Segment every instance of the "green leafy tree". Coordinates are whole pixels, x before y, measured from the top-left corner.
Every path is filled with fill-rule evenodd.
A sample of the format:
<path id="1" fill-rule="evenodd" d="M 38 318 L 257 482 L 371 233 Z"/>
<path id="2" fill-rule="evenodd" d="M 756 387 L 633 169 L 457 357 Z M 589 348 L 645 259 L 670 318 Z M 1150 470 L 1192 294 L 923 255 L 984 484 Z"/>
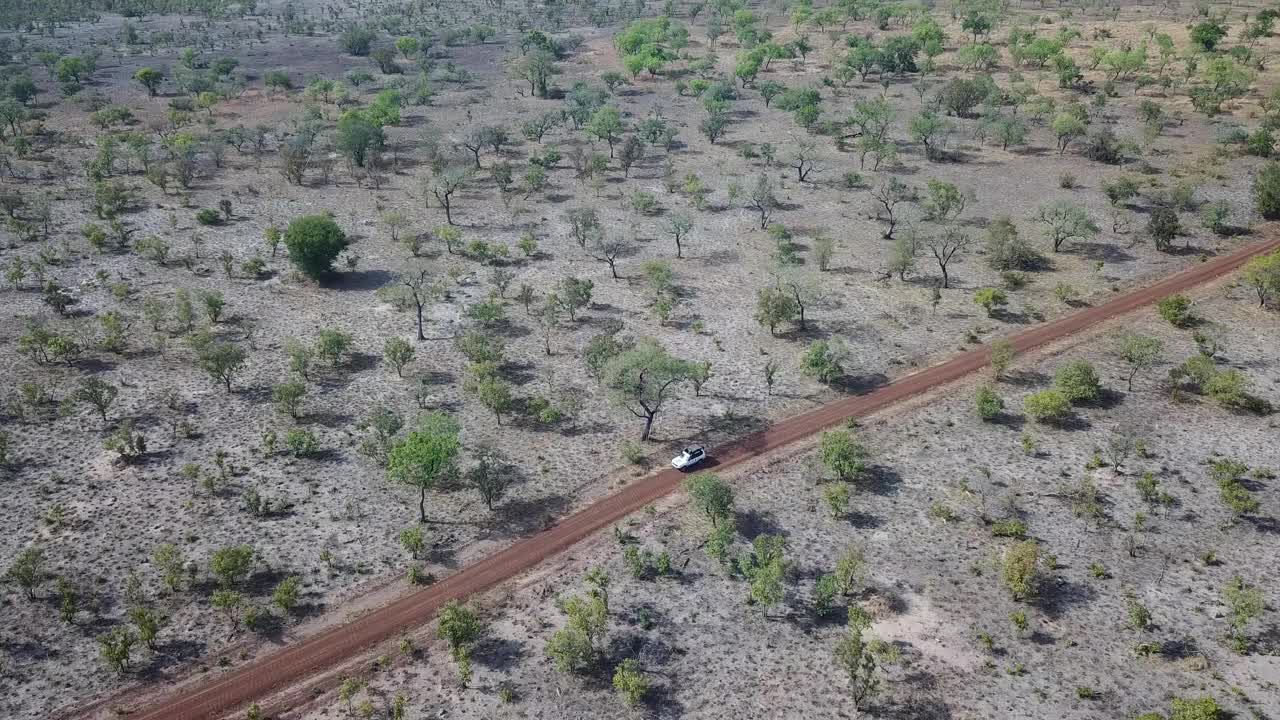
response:
<path id="1" fill-rule="evenodd" d="M 107 412 L 119 393 L 119 388 L 97 377 L 89 377 L 81 380 L 74 394 L 76 399 L 94 408 L 100 415 L 103 421 L 107 421 Z"/>
<path id="2" fill-rule="evenodd" d="M 1029 418 L 1041 423 L 1061 423 L 1071 416 L 1071 402 L 1064 393 L 1055 389 L 1051 389 L 1035 393 L 1026 397 L 1024 401 L 1024 410 Z"/>
<path id="3" fill-rule="evenodd" d="M 800 366 L 802 374 L 812 377 L 825 384 L 834 384 L 845 376 L 844 362 L 846 354 L 842 345 L 836 340 L 831 341 L 819 340 L 812 342 L 802 357 Z"/>
<path id="4" fill-rule="evenodd" d="M 707 473 L 695 475 L 686 479 L 684 483 L 685 488 L 695 506 L 708 517 L 714 527 L 733 518 L 734 496 L 731 486 L 715 474 Z"/>
<path id="5" fill-rule="evenodd" d="M 1222 590 L 1223 599 L 1228 608 L 1228 617 L 1230 625 L 1229 637 L 1234 647 L 1241 653 L 1246 652 L 1249 644 L 1246 632 L 1249 623 L 1262 614 L 1266 606 L 1264 596 L 1259 588 L 1245 583 L 1240 576 L 1236 574 Z"/>
<path id="6" fill-rule="evenodd" d="M 147 90 L 150 97 L 155 97 L 164 78 L 163 72 L 150 67 L 144 67 L 135 72 L 133 79 L 143 86 Z"/>
<path id="7" fill-rule="evenodd" d="M 1181 233 L 1182 228 L 1176 211 L 1168 207 L 1153 208 L 1149 216 L 1147 227 L 1147 232 L 1151 237 L 1157 250 L 1168 252 L 1172 247 L 1172 241 Z"/>
<path id="8" fill-rule="evenodd" d="M 1050 241 L 1054 252 L 1059 252 L 1066 243 L 1072 240 L 1090 240 L 1100 232 L 1097 224 L 1091 219 L 1085 209 L 1066 201 L 1056 201 L 1040 207 L 1037 211 L 1035 218 L 1045 225 L 1045 234 Z"/>
<path id="9" fill-rule="evenodd" d="M 859 442 L 851 431 L 843 430 L 837 430 L 822 433 L 820 456 L 823 463 L 839 480 L 845 481 L 859 479 L 867 470 L 871 454 L 863 444 Z"/>
<path id="10" fill-rule="evenodd" d="M 638 662 L 631 658 L 627 658 L 615 669 L 612 679 L 613 688 L 621 695 L 628 706 L 635 706 L 639 704 L 647 693 L 650 686 L 642 673 Z"/>
<path id="11" fill-rule="evenodd" d="M 1178 294 L 1160 300 L 1157 304 L 1157 311 L 1160 316 L 1175 327 L 1187 327 L 1193 324 L 1195 320 L 1192 310 L 1192 301 L 1184 295 Z"/>
<path id="12" fill-rule="evenodd" d="M 337 367 L 350 352 L 353 342 L 352 335 L 333 328 L 324 328 L 319 331 L 315 344 L 315 355 L 324 360 L 332 367 Z"/>
<path id="13" fill-rule="evenodd" d="M 859 607 L 850 608 L 846 631 L 835 648 L 834 655 L 837 665 L 848 678 L 850 696 L 855 708 L 860 708 L 878 692 L 880 683 L 879 677 L 878 664 L 870 643 L 864 635 L 872 623 L 869 615 Z"/>
<path id="14" fill-rule="evenodd" d="M 45 580 L 46 576 L 44 556 L 43 550 L 34 546 L 30 546 L 19 552 L 5 573 L 4 578 L 22 589 L 28 599 L 33 601 L 36 597 L 36 591 Z"/>
<path id="15" fill-rule="evenodd" d="M 644 441 L 649 439 L 654 420 L 679 384 L 690 379 L 694 373 L 693 363 L 671 356 L 662 345 L 650 338 L 642 338 L 632 347 L 621 352 L 612 358 L 605 364 L 602 375 L 604 384 L 611 392 L 616 403 L 644 422 L 640 440 Z"/>
<path id="16" fill-rule="evenodd" d="M 272 387 L 272 400 L 280 413 L 290 418 L 296 419 L 301 413 L 302 401 L 306 393 L 306 386 L 303 382 L 295 381 L 290 381 Z"/>
<path id="17" fill-rule="evenodd" d="M 925 150 L 926 158 L 932 161 L 943 157 L 943 148 L 949 135 L 954 130 L 954 126 L 950 120 L 931 111 L 925 111 L 910 120 L 908 129 L 912 139 L 921 144 Z"/>
<path id="18" fill-rule="evenodd" d="M 1064 112 L 1056 116 L 1051 124 L 1051 129 L 1057 139 L 1057 147 L 1060 155 L 1064 154 L 1074 140 L 1085 135 L 1087 127 L 1083 119 L 1072 113 Z"/>
<path id="19" fill-rule="evenodd" d="M 848 510 L 851 494 L 849 483 L 841 481 L 837 481 L 824 485 L 823 498 L 831 512 L 833 518 L 838 519 L 844 517 Z"/>
<path id="20" fill-rule="evenodd" d="M 460 682 L 465 686 L 471 678 L 471 655 L 473 647 L 483 636 L 486 631 L 486 626 L 475 611 L 454 601 L 450 601 L 440 610 L 437 635 L 448 643 L 451 657 L 457 666 Z"/>
<path id="21" fill-rule="evenodd" d="M 284 238 L 291 262 L 305 275 L 315 280 L 319 280 L 332 271 L 333 262 L 348 244 L 345 234 L 333 219 L 324 215 L 312 215 L 297 218 L 290 222 Z"/>
<path id="22" fill-rule="evenodd" d="M 138 637 L 150 651 L 156 651 L 156 640 L 159 632 L 167 621 L 167 618 L 154 609 L 140 606 L 136 606 L 129 609 L 128 616 L 136 628 Z"/>
<path id="23" fill-rule="evenodd" d="M 1004 291 L 997 288 L 981 288 L 974 293 L 974 303 L 984 308 L 988 317 L 993 317 L 996 311 L 1002 308 L 1008 304 L 1008 296 Z"/>
<path id="24" fill-rule="evenodd" d="M 1211 52 L 1215 50 L 1219 42 L 1227 36 L 1227 28 L 1221 21 L 1214 19 L 1199 23 L 1192 28 L 1190 34 L 1190 41 L 1203 52 Z"/>
<path id="25" fill-rule="evenodd" d="M 587 134 L 606 142 L 610 149 L 610 158 L 613 158 L 615 145 L 625 129 L 619 110 L 611 106 L 606 106 L 597 110 L 592 116 L 585 129 Z"/>
<path id="26" fill-rule="evenodd" d="M 1259 300 L 1259 307 L 1266 307 L 1268 299 L 1275 296 L 1280 296 L 1280 251 L 1253 258 L 1243 269 L 1243 277 L 1246 283 L 1253 289 Z"/>
<path id="27" fill-rule="evenodd" d="M 547 643 L 546 652 L 552 659 L 556 669 L 562 672 L 580 672 L 591 668 L 600 658 L 608 631 L 609 607 L 608 585 L 610 579 L 601 569 L 595 568 L 587 572 L 588 595 L 574 595 L 562 601 L 561 607 L 566 616 L 566 625 L 554 634 Z"/>
<path id="28" fill-rule="evenodd" d="M 502 497 L 511 481 L 510 475 L 503 466 L 503 461 L 497 452 L 489 448 L 482 447 L 475 451 L 476 463 L 467 473 L 468 484 L 476 489 L 488 510 L 492 511 L 495 503 Z"/>
<path id="29" fill-rule="evenodd" d="M 1220 707 L 1213 698 L 1206 697 L 1191 699 L 1173 698 L 1169 720 L 1225 720 L 1225 715 Z"/>
<path id="30" fill-rule="evenodd" d="M 978 387 L 975 396 L 975 404 L 979 417 L 986 422 L 998 418 L 1004 409 L 1004 401 L 991 386 L 985 384 Z"/>
<path id="31" fill-rule="evenodd" d="M 181 550 L 175 545 L 166 543 L 158 546 L 152 555 L 151 560 L 155 567 L 160 571 L 162 583 L 170 593 L 175 593 L 181 590 L 184 583 L 186 573 L 185 569 L 186 563 Z"/>
<path id="32" fill-rule="evenodd" d="M 1275 220 L 1280 219 L 1280 163 L 1274 162 L 1267 162 L 1255 175 L 1252 186 L 1252 193 L 1257 211 L 1265 220 Z"/>
<path id="33" fill-rule="evenodd" d="M 384 360 L 395 369 L 398 377 L 403 377 L 403 370 L 414 358 L 416 351 L 413 345 L 403 338 L 393 337 L 385 341 L 383 354 Z"/>
<path id="34" fill-rule="evenodd" d="M 197 349 L 196 360 L 198 366 L 208 374 L 213 381 L 224 385 L 227 392 L 231 392 L 233 379 L 245 366 L 247 359 L 247 355 L 243 349 L 231 343 L 218 341 L 213 341 L 201 344 Z"/>
<path id="35" fill-rule="evenodd" d="M 252 571 L 257 554 L 252 546 L 245 544 L 234 546 L 228 546 L 215 551 L 210 560 L 210 570 L 218 579 L 221 586 L 225 589 L 230 589 L 244 582 Z"/>
<path id="36" fill-rule="evenodd" d="M 930 178 L 927 182 L 926 195 L 922 204 L 927 218 L 940 223 L 949 223 L 955 221 L 965 211 L 971 197 L 954 184 Z"/>
<path id="37" fill-rule="evenodd" d="M 395 47 L 405 59 L 409 59 L 418 53 L 421 46 L 419 39 L 411 36 L 396 38 Z"/>
<path id="38" fill-rule="evenodd" d="M 367 161 L 372 154 L 381 151 L 385 143 L 384 131 L 380 125 L 371 118 L 370 113 L 358 110 L 352 110 L 343 114 L 337 125 L 336 147 L 343 153 L 354 167 L 365 167 Z"/>
<path id="39" fill-rule="evenodd" d="M 280 581 L 273 590 L 271 597 L 271 603 L 277 607 L 282 613 L 289 614 L 298 606 L 301 586 L 301 579 L 294 574 Z"/>
<path id="40" fill-rule="evenodd" d="M 1133 333 L 1124 333 L 1117 341 L 1115 352 L 1129 367 L 1129 371 L 1126 377 L 1128 391 L 1132 392 L 1134 379 L 1139 372 L 1150 367 L 1159 361 L 1163 346 L 1162 341 L 1157 338 Z"/>
<path id="41" fill-rule="evenodd" d="M 776 335 L 776 329 L 778 325 L 792 320 L 798 316 L 798 306 L 792 294 L 778 287 L 770 287 L 760 290 L 757 300 L 755 318 L 758 323 L 769 328 L 771 335 Z"/>
<path id="42" fill-rule="evenodd" d="M 1072 403 L 1085 403 L 1097 401 L 1101 393 L 1100 381 L 1096 371 L 1092 364 L 1083 360 L 1075 360 L 1059 368 L 1055 374 L 1055 388 L 1060 392 Z"/>
<path id="43" fill-rule="evenodd" d="M 749 582 L 749 601 L 754 604 L 759 604 L 767 612 L 772 608 L 782 603 L 785 597 L 786 581 L 790 566 L 785 557 L 786 539 L 780 535 L 762 534 L 753 540 L 751 552 L 738 559 L 738 569 Z"/>
<path id="44" fill-rule="evenodd" d="M 127 627 L 117 627 L 99 637 L 100 653 L 103 660 L 109 668 L 118 674 L 123 675 L 130 665 L 132 649 L 137 640 L 137 636 Z"/>
<path id="45" fill-rule="evenodd" d="M 419 489 L 419 521 L 428 522 L 425 512 L 426 494 L 441 482 L 454 476 L 457 471 L 456 460 L 460 447 L 459 435 L 460 428 L 456 421 L 443 412 L 432 412 L 420 419 L 419 427 L 393 446 L 388 456 L 387 471 L 390 479 Z"/>

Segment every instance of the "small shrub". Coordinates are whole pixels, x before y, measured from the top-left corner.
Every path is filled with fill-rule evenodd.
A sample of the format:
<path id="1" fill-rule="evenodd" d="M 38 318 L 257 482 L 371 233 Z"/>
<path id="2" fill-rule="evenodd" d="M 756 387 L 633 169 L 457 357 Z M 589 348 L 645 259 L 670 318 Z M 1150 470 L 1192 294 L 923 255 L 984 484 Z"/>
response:
<path id="1" fill-rule="evenodd" d="M 637 443 L 633 441 L 625 441 L 621 447 L 620 452 L 624 460 L 631 464 L 636 465 L 641 464 L 644 460 L 645 456 L 644 449 Z"/>
<path id="2" fill-rule="evenodd" d="M 645 191 L 636 191 L 631 197 L 630 201 L 633 209 L 640 214 L 649 215 L 656 211 L 658 205 L 656 197 L 652 193 Z"/>
<path id="3" fill-rule="evenodd" d="M 1007 519 L 994 522 L 991 528 L 993 536 L 998 537 L 1007 537 L 1021 540 L 1026 538 L 1027 528 L 1026 524 L 1020 520 L 1012 519 Z"/>
<path id="4" fill-rule="evenodd" d="M 1071 403 L 1067 396 L 1058 390 L 1051 389 L 1028 395 L 1024 401 L 1024 410 L 1029 417 L 1037 422 L 1049 424 L 1063 422 L 1071 415 Z"/>
<path id="5" fill-rule="evenodd" d="M 285 446 L 292 455 L 299 458 L 313 456 L 319 453 L 319 440 L 311 431 L 300 428 L 293 428 L 285 435 Z"/>
<path id="6" fill-rule="evenodd" d="M 975 292 L 974 299 L 974 303 L 984 308 L 988 317 L 992 317 L 999 310 L 1008 304 L 1008 296 L 1004 291 L 996 288 L 982 288 Z"/>
<path id="7" fill-rule="evenodd" d="M 1258 213 L 1266 220 L 1273 220 L 1280 219 L 1280 163 L 1270 162 L 1259 170 L 1253 182 L 1252 193 Z"/>
<path id="8" fill-rule="evenodd" d="M 823 498 L 832 514 L 833 518 L 839 519 L 847 513 L 850 499 L 850 490 L 848 482 L 836 481 L 826 485 L 823 490 Z"/>
<path id="9" fill-rule="evenodd" d="M 1192 304 L 1189 298 L 1180 294 L 1160 300 L 1157 304 L 1157 309 L 1160 316 L 1175 327 L 1187 327 L 1193 323 Z"/>
<path id="10" fill-rule="evenodd" d="M 1100 382 L 1096 371 L 1090 362 L 1082 360 L 1073 361 L 1062 367 L 1055 374 L 1055 389 L 1062 393 L 1070 403 L 1080 403 L 1096 401 L 1101 393 Z"/>
<path id="11" fill-rule="evenodd" d="M 195 216 L 196 221 L 201 225 L 208 226 L 220 225 L 222 221 L 222 215 L 216 210 L 209 208 L 205 208 L 198 211 Z"/>
<path id="12" fill-rule="evenodd" d="M 1004 408 L 1004 401 L 991 386 L 983 384 L 977 389 L 975 397 L 976 408 L 980 418 L 985 421 L 993 420 L 1000 416 Z"/>
<path id="13" fill-rule="evenodd" d="M 1014 600 L 1024 601 L 1034 598 L 1037 592 L 1042 570 L 1040 548 L 1036 542 L 1027 540 L 1016 544 L 1006 550 L 1002 563 L 1002 579 Z"/>

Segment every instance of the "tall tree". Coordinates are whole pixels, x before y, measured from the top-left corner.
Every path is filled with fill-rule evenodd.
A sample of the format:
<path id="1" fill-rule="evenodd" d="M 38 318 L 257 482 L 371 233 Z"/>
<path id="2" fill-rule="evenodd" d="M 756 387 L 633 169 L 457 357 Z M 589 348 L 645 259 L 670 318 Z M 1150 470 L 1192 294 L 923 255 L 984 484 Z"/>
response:
<path id="1" fill-rule="evenodd" d="M 672 356 L 655 339 L 645 338 L 638 341 L 635 346 L 620 353 L 608 361 L 603 371 L 604 383 L 611 391 L 616 402 L 644 422 L 641 441 L 649 439 L 654 420 L 678 384 L 689 379 L 694 371 L 692 363 Z"/>
<path id="2" fill-rule="evenodd" d="M 454 419 L 442 412 L 432 412 L 421 419 L 418 427 L 392 448 L 388 456 L 387 471 L 391 479 L 419 489 L 419 522 L 427 522 L 425 511 L 426 493 L 441 482 L 453 476 L 457 472 L 456 460 L 460 447 L 459 435 L 460 427 Z"/>
<path id="3" fill-rule="evenodd" d="M 971 237 L 955 228 L 947 227 L 939 235 L 923 238 L 923 245 L 933 254 L 942 274 L 942 285 L 944 289 L 949 287 L 949 266 L 955 257 L 960 254 L 970 246 L 972 242 Z"/>
<path id="4" fill-rule="evenodd" d="M 425 341 L 423 315 L 426 307 L 440 296 L 442 289 L 437 279 L 433 277 L 427 267 L 415 266 L 398 273 L 393 283 L 380 289 L 380 295 L 389 302 L 399 307 L 411 307 L 415 310 L 417 339 Z"/>

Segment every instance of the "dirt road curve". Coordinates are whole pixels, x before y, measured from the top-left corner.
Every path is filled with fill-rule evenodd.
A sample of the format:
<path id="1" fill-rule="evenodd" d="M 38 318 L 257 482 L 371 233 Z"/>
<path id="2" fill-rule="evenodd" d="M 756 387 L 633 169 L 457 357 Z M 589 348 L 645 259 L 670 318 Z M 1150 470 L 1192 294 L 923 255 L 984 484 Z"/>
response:
<path id="1" fill-rule="evenodd" d="M 522 540 L 462 570 L 432 586 L 413 593 L 353 621 L 304 640 L 208 682 L 187 689 L 130 716 L 131 720 L 210 720 L 334 666 L 373 645 L 398 635 L 403 629 L 426 623 L 445 602 L 478 593 L 521 573 L 677 489 L 685 475 L 669 469 L 641 479 L 567 517 L 552 528 Z M 913 395 L 956 380 L 983 367 L 988 361 L 988 350 L 981 347 L 895 381 L 866 394 L 846 398 L 789 419 L 712 452 L 717 465 L 723 469 L 804 438 L 855 416 L 864 415 Z M 1107 319 L 1146 306 L 1159 299 L 1234 271 L 1253 257 L 1280 247 L 1280 236 L 1206 262 L 1153 285 L 1010 337 L 1019 352 L 1057 340 Z"/>

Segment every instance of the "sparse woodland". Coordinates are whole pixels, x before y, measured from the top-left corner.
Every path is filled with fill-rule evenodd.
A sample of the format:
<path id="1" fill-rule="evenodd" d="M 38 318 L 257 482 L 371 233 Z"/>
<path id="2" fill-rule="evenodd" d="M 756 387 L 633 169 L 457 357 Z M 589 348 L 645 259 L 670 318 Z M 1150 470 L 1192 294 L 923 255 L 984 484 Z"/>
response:
<path id="1" fill-rule="evenodd" d="M 0 436 L 1 542 L 0 715 L 39 718 L 130 688 L 238 665 L 314 628 L 376 590 L 385 598 L 430 583 L 662 464 L 684 444 L 714 445 L 974 346 L 992 348 L 987 373 L 729 476 L 691 474 L 682 492 L 502 593 L 450 606 L 307 711 L 314 718 L 537 717 L 1276 718 L 1277 570 L 1280 253 L 1258 257 L 1238 274 L 1025 359 L 1000 338 L 1265 237 L 1280 214 L 1276 10 L 1264 4 L 837 0 L 491 0 L 340 3 L 198 0 L 34 1 L 0 8 Z"/>

